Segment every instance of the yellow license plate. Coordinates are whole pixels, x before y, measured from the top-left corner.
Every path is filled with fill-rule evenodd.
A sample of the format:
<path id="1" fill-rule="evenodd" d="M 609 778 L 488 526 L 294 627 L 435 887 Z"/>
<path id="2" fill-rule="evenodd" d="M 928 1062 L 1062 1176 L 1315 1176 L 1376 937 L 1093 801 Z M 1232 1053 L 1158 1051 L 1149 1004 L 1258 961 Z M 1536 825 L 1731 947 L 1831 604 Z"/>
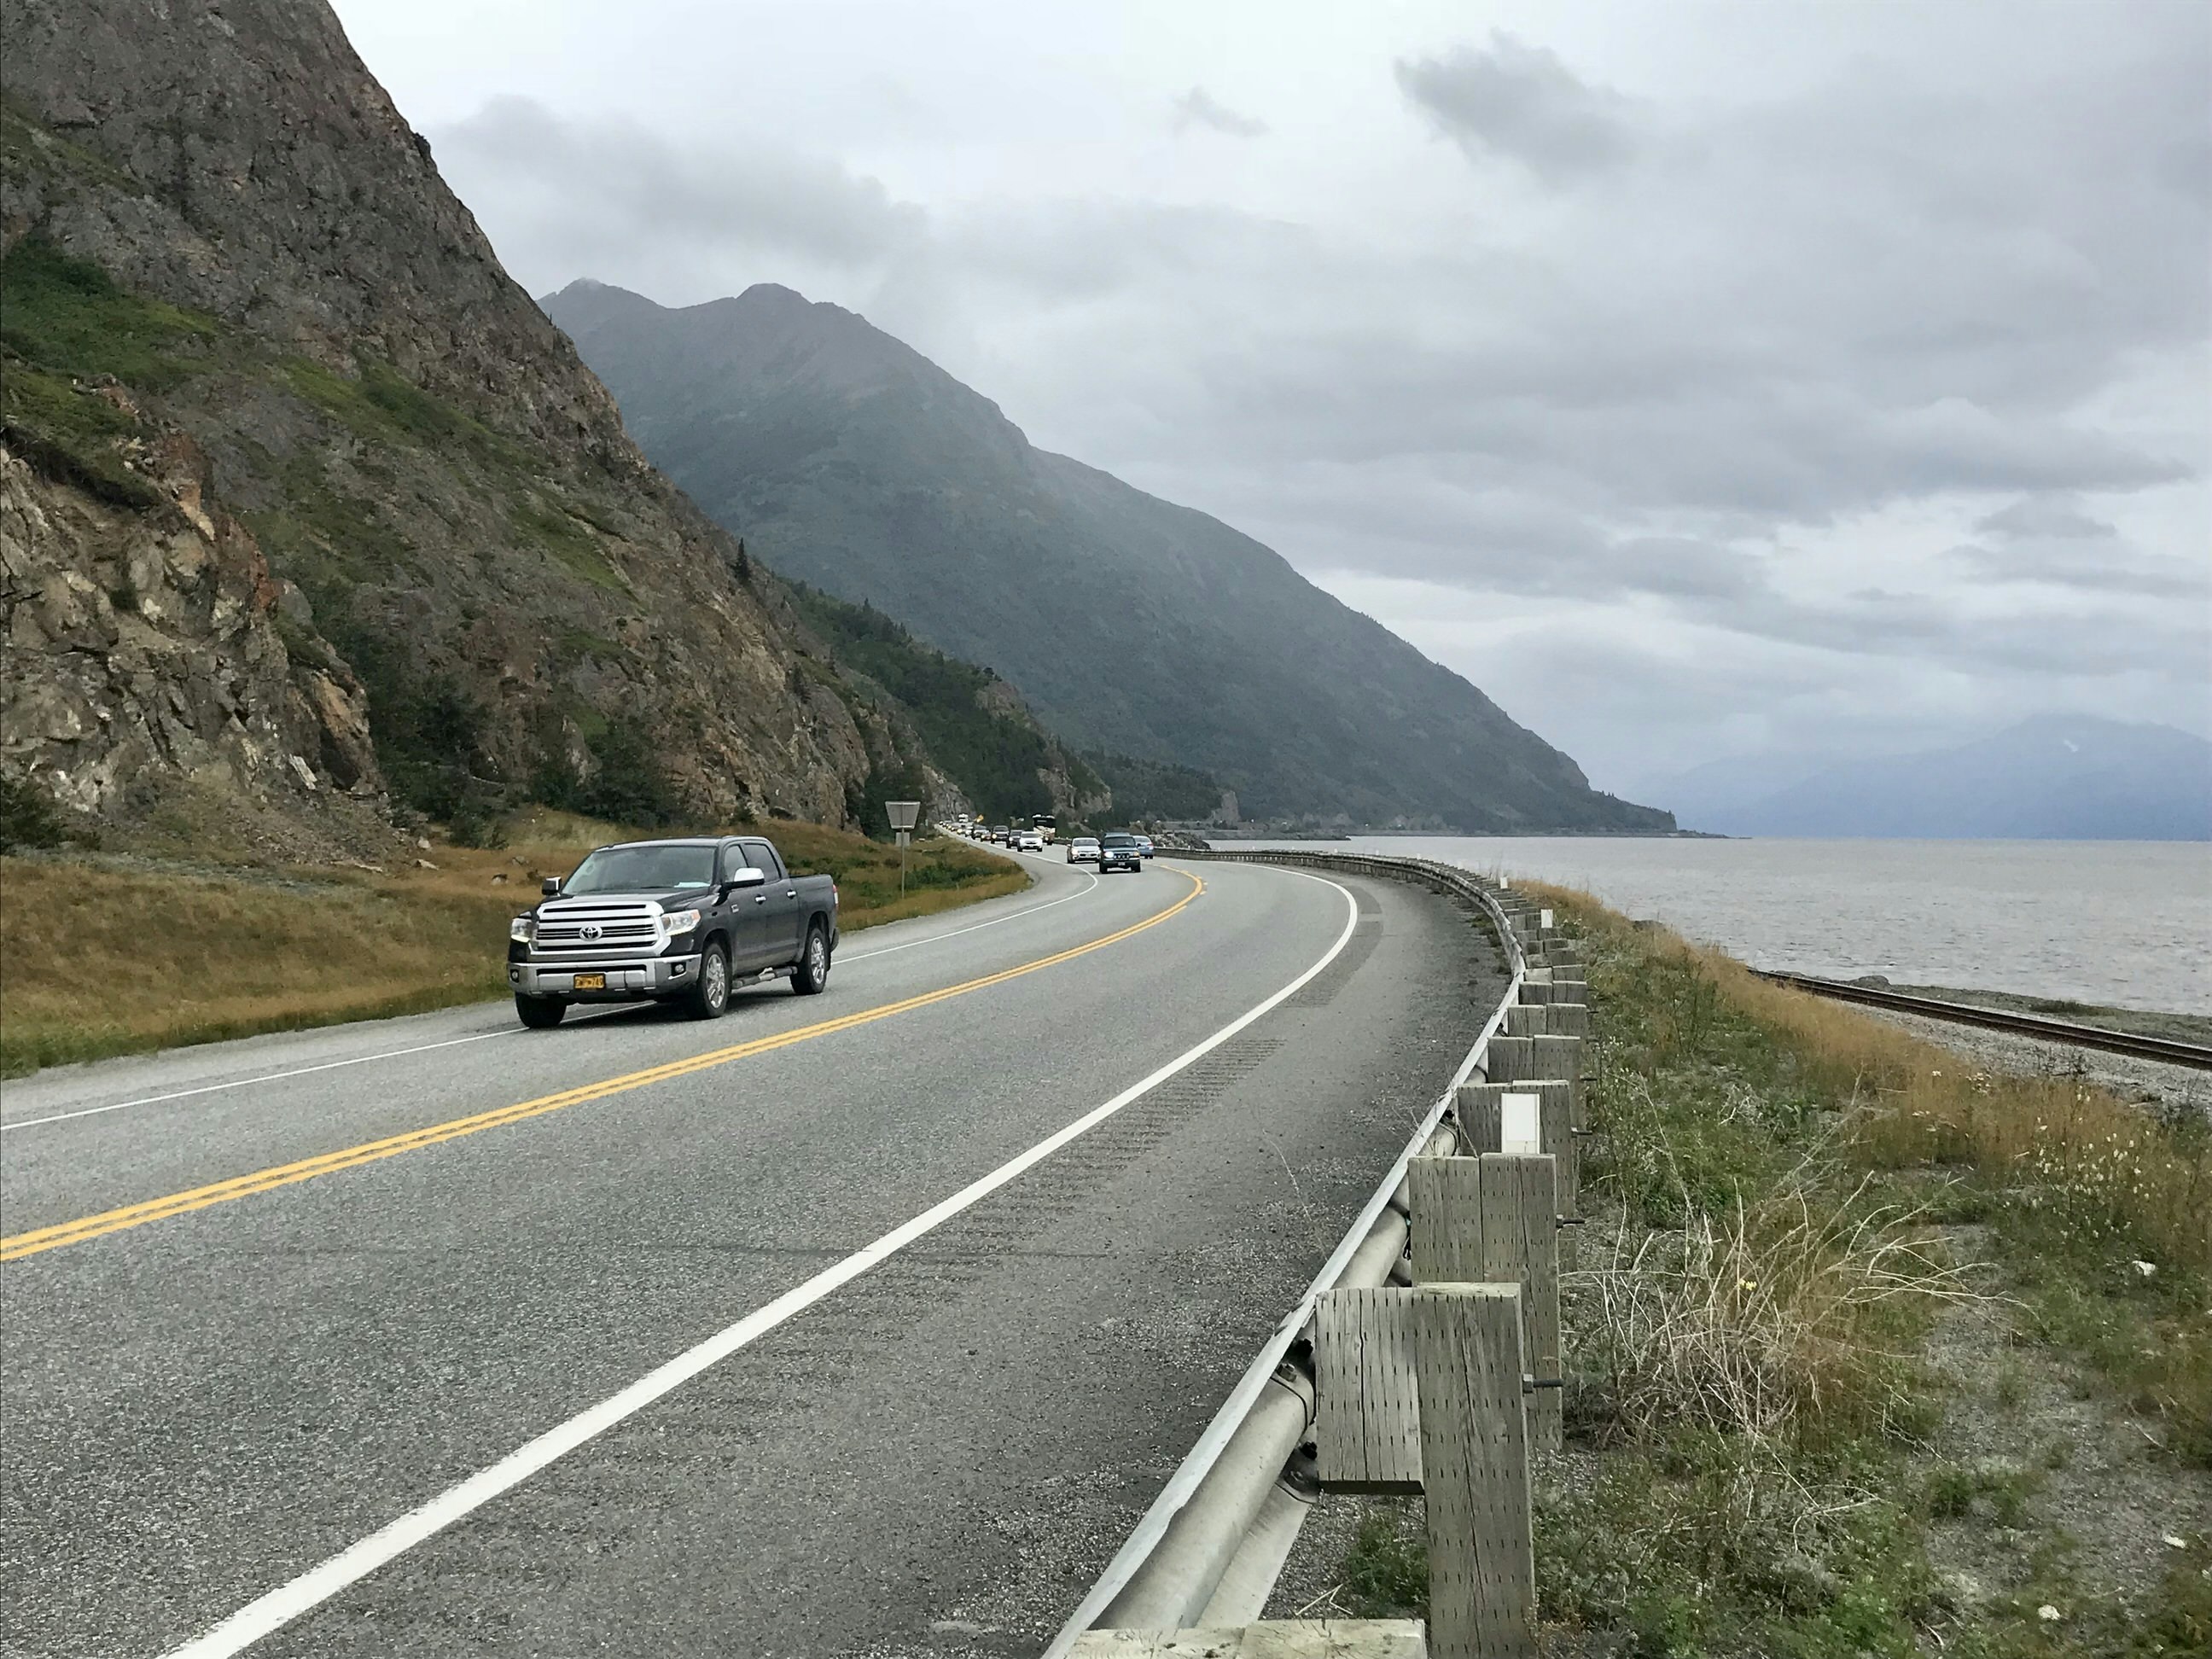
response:
<path id="1" fill-rule="evenodd" d="M 573 975 L 573 988 L 577 991 L 590 991 L 605 990 L 606 984 L 606 978 L 605 973 L 585 974 L 580 973 Z"/>

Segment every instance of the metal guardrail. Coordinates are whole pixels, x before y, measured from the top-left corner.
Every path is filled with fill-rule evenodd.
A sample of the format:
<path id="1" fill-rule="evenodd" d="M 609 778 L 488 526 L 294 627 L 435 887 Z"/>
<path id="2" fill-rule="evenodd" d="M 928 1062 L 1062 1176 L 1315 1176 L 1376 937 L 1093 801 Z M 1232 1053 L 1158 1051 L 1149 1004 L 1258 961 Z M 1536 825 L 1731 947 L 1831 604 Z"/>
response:
<path id="1" fill-rule="evenodd" d="M 2040 1039 L 2204 1069 L 2212 1069 L 2212 1047 L 1947 1000 L 1789 972 L 1755 970 L 1765 980 L 1830 998 Z"/>
<path id="2" fill-rule="evenodd" d="M 1446 1120 L 1460 1085 L 1485 1073 L 1486 1051 L 1516 1000 L 1527 963 L 1514 928 L 1492 890 L 1471 871 L 1431 860 L 1352 854 L 1162 849 L 1162 856 L 1267 864 L 1419 883 L 1478 904 L 1508 953 L 1510 972 L 1504 994 L 1451 1079 L 1299 1301 L 1278 1325 L 1184 1460 L 1046 1652 L 1046 1659 L 1062 1659 L 1084 1632 L 1095 1627 L 1166 1628 L 1243 1624 L 1258 1616 L 1316 1494 L 1300 1451 L 1313 1423 L 1314 1400 L 1308 1333 L 1319 1297 L 1336 1287 L 1382 1286 L 1398 1271 L 1407 1243 L 1406 1166 L 1424 1152 L 1449 1150 L 1454 1131 Z"/>

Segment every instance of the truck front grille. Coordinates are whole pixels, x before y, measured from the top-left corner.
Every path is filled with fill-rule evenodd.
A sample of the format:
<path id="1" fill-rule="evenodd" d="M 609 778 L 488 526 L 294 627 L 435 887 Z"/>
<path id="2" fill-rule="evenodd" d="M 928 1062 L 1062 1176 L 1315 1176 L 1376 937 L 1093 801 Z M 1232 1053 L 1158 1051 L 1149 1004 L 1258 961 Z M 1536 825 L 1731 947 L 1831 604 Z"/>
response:
<path id="1" fill-rule="evenodd" d="M 550 902 L 540 908 L 532 954 L 543 958 L 656 955 L 664 943 L 659 924 L 659 907 L 645 901 L 598 901 L 580 900 Z"/>

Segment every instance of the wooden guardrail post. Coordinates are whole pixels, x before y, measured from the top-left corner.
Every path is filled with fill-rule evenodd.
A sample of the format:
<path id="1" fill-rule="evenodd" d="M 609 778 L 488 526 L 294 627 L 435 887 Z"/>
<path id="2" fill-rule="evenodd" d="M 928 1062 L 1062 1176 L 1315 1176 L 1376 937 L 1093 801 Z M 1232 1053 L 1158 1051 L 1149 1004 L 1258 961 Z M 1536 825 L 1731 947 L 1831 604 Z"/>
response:
<path id="1" fill-rule="evenodd" d="M 1428 1285 L 1413 1291 L 1415 1359 L 1420 1405 L 1419 1431 L 1430 1557 L 1428 1652 L 1431 1659 L 1527 1659 L 1534 1653 L 1534 1576 L 1519 1286 L 1503 1283 Z"/>
<path id="2" fill-rule="evenodd" d="M 1547 986 L 1533 988 L 1543 994 L 1543 1000 L 1510 1006 L 1505 1012 L 1504 1034 L 1512 1036 L 1583 1036 L 1588 1033 L 1588 1006 L 1560 997 L 1554 1000 L 1552 994 L 1561 988 Z"/>
<path id="3" fill-rule="evenodd" d="M 1575 1133 L 1575 1083 L 1563 1077 L 1462 1085 L 1455 1102 L 1461 1153 L 1471 1157 L 1504 1152 L 1503 1097 L 1508 1094 L 1534 1094 L 1539 1103 L 1539 1151 L 1554 1157 L 1558 1181 L 1557 1211 L 1562 1219 L 1579 1218 L 1579 1140 Z"/>
<path id="4" fill-rule="evenodd" d="M 1521 1285 L 1526 1357 L 1536 1377 L 1545 1383 L 1527 1409 L 1532 1443 L 1555 1450 L 1563 1443 L 1561 1403 L 1557 1386 L 1561 1375 L 1557 1164 L 1550 1154 L 1486 1154 L 1474 1158 L 1416 1158 L 1408 1164 L 1409 1238 L 1413 1284 L 1509 1282 Z"/>

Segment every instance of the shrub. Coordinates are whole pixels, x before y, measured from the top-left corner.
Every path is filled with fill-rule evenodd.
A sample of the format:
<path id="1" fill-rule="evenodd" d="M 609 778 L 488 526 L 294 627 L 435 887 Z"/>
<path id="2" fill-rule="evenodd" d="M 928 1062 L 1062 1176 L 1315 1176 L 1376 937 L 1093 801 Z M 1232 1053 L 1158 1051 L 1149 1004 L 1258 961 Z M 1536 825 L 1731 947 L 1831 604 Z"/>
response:
<path id="1" fill-rule="evenodd" d="M 67 830 L 46 791 L 28 776 L 18 780 L 0 774 L 0 852 L 25 848 L 51 848 L 61 845 L 67 837 Z"/>
<path id="2" fill-rule="evenodd" d="M 543 805 L 612 823 L 648 828 L 664 827 L 681 820 L 681 805 L 643 727 L 632 719 L 618 716 L 610 719 L 591 746 L 592 765 L 588 774 L 580 770 L 562 752 L 555 752 L 540 763 L 531 787 L 534 798 Z"/>

